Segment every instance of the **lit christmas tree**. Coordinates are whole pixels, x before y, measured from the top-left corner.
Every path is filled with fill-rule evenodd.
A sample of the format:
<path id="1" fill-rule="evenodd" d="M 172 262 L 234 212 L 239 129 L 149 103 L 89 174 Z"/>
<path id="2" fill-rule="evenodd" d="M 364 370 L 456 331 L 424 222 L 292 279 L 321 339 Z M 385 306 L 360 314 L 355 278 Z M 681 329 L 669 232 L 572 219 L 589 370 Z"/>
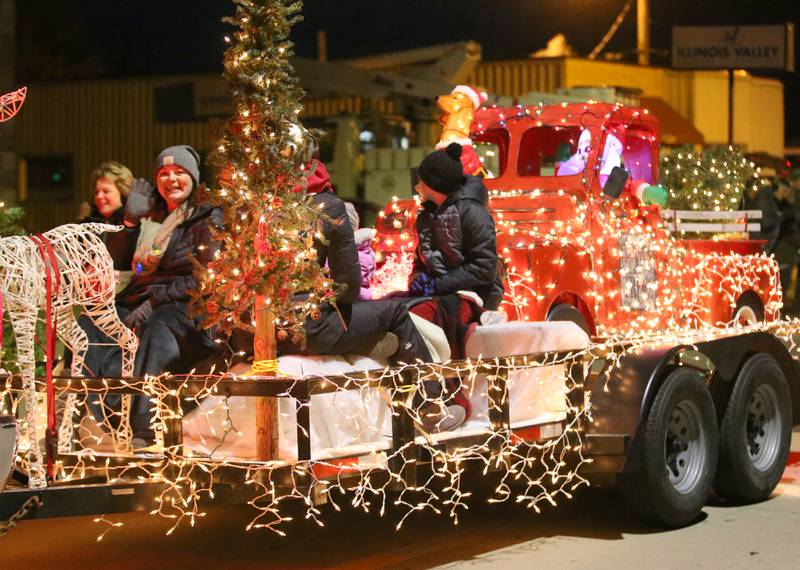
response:
<path id="1" fill-rule="evenodd" d="M 259 319 L 259 329 L 275 327 L 279 338 L 302 339 L 305 318 L 318 312 L 319 302 L 333 295 L 332 285 L 317 261 L 312 244 L 320 214 L 303 192 L 293 192 L 293 188 L 305 180 L 304 166 L 310 162 L 311 136 L 298 122 L 303 92 L 289 62 L 293 44 L 288 41 L 291 26 L 300 20 L 301 2 L 294 0 L 236 0 L 236 15 L 225 20 L 238 28 L 224 56 L 224 80 L 234 101 L 234 114 L 219 134 L 217 148 L 210 160 L 221 174 L 220 188 L 208 191 L 207 200 L 224 211 L 224 228 L 216 231 L 216 238 L 224 244 L 222 250 L 208 268 L 195 300 L 197 308 L 206 315 L 205 326 L 216 325 L 221 332 L 228 333 L 235 328 L 252 329 Z M 297 291 L 309 292 L 301 302 L 292 296 Z M 274 359 L 274 355 L 260 357 L 258 347 L 256 357 Z"/>
<path id="2" fill-rule="evenodd" d="M 660 160 L 660 174 L 661 184 L 669 191 L 668 209 L 710 211 L 727 211 L 740 209 L 745 188 L 749 184 L 757 184 L 758 173 L 754 164 L 737 149 L 733 147 L 709 147 L 698 153 L 690 146 L 684 146 L 667 153 L 663 153 Z"/>

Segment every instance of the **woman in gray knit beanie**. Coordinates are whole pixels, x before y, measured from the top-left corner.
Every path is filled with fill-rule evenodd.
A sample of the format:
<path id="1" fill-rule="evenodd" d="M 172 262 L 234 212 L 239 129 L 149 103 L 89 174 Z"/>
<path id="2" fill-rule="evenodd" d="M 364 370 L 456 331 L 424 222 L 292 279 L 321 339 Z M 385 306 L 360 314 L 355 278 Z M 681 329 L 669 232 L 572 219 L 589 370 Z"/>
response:
<path id="1" fill-rule="evenodd" d="M 199 155 L 192 147 L 183 145 L 166 148 L 159 154 L 154 165 L 155 187 L 142 179 L 134 180 L 125 210 L 125 229 L 113 235 L 108 247 L 117 268 L 133 268 L 134 275 L 130 282 L 117 296 L 117 309 L 122 319 L 140 338 L 133 375 L 140 377 L 168 372 L 187 373 L 219 349 L 208 332 L 201 329 L 197 318 L 190 318 L 189 303 L 192 293 L 199 285 L 195 275 L 195 261 L 205 267 L 213 258 L 218 246 L 212 239 L 211 226 L 221 226 L 221 211 L 206 204 L 196 204 L 192 197 L 199 185 L 200 169 Z M 102 346 L 103 336 L 86 318 L 81 323 L 88 336 L 91 348 L 86 357 L 87 368 L 96 376 L 118 377 L 120 371 L 120 350 L 115 346 Z M 130 407 L 135 449 L 148 447 L 155 441 L 151 426 L 150 402 L 145 396 L 135 396 Z M 95 400 L 93 410 L 96 417 L 114 417 L 113 413 L 119 409 L 119 398 L 107 395 L 103 401 Z"/>

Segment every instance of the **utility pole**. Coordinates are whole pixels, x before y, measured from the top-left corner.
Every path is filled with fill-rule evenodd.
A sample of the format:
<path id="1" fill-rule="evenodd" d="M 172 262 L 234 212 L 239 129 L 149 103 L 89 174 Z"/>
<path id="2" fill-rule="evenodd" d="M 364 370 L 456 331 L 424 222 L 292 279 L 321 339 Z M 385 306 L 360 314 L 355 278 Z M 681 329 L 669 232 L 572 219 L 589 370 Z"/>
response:
<path id="1" fill-rule="evenodd" d="M 637 59 L 639 65 L 649 65 L 650 61 L 650 45 L 649 22 L 649 0 L 637 0 Z"/>

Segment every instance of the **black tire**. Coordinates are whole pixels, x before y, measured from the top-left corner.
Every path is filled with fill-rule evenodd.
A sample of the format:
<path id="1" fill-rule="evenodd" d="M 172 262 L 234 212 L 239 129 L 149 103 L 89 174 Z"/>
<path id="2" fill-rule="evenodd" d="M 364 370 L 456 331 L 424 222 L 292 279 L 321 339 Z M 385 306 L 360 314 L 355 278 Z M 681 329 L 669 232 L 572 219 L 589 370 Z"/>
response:
<path id="1" fill-rule="evenodd" d="M 765 500 L 772 494 L 784 471 L 790 451 L 792 422 L 791 398 L 788 383 L 780 367 L 773 357 L 763 352 L 749 358 L 742 367 L 737 377 L 720 426 L 720 448 L 719 465 L 714 484 L 714 491 L 724 498 L 735 502 L 750 503 Z"/>
<path id="2" fill-rule="evenodd" d="M 547 321 L 568 321 L 577 324 L 587 335 L 591 335 L 589 324 L 583 314 L 575 307 L 567 303 L 561 303 L 552 307 L 547 316 Z"/>
<path id="3" fill-rule="evenodd" d="M 755 318 L 755 322 L 765 322 L 765 311 L 762 303 L 759 297 L 752 291 L 748 291 L 740 296 L 738 300 L 731 316 L 731 320 L 735 321 L 740 312 L 744 312 L 747 314 L 751 314 Z M 747 323 L 751 325 L 755 323 Z"/>
<path id="4" fill-rule="evenodd" d="M 718 439 L 715 410 L 711 396 L 698 372 L 682 366 L 671 371 L 660 388 L 641 428 L 633 452 L 636 460 L 629 462 L 621 478 L 623 496 L 637 515 L 646 522 L 659 526 L 673 528 L 685 526 L 697 519 L 710 491 L 716 468 L 718 452 Z"/>

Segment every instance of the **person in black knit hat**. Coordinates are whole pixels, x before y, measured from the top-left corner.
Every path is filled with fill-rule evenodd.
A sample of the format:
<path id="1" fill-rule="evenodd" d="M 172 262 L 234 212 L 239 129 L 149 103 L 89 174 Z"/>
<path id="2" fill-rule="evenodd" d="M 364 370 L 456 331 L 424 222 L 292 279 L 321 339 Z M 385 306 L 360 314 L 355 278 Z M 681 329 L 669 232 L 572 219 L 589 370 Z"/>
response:
<path id="1" fill-rule="evenodd" d="M 417 217 L 418 248 L 410 283 L 410 291 L 427 295 L 443 295 L 460 291 L 474 291 L 480 298 L 484 309 L 496 310 L 502 301 L 503 289 L 497 254 L 495 224 L 487 208 L 488 194 L 480 176 L 464 176 L 460 160 L 462 147 L 454 142 L 445 149 L 431 153 L 423 160 L 418 169 L 419 182 L 415 188 L 423 201 L 423 210 Z"/>
<path id="2" fill-rule="evenodd" d="M 416 225 L 418 244 L 409 286 L 410 294 L 424 299 L 413 306 L 412 312 L 442 327 L 448 337 L 452 358 L 463 358 L 466 341 L 485 310 L 496 310 L 502 301 L 503 293 L 502 277 L 497 253 L 495 224 L 487 208 L 488 192 L 480 177 L 464 175 L 460 159 L 462 148 L 458 143 L 453 143 L 444 149 L 429 154 L 421 163 L 417 172 L 419 180 L 415 188 L 423 201 L 423 210 L 418 214 Z M 456 387 L 448 411 L 447 425 L 438 429 L 453 429 L 465 421 L 470 411 L 469 403 Z"/>

